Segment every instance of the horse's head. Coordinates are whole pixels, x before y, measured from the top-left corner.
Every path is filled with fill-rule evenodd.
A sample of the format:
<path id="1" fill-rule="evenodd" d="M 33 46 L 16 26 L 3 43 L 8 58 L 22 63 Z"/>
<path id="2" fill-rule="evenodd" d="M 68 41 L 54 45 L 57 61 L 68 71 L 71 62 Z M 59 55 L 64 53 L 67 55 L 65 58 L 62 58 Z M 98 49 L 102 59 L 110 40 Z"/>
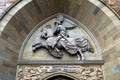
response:
<path id="1" fill-rule="evenodd" d="M 64 16 L 62 15 L 57 15 L 56 18 L 55 24 L 59 24 L 59 25 L 63 23 L 64 21 Z"/>

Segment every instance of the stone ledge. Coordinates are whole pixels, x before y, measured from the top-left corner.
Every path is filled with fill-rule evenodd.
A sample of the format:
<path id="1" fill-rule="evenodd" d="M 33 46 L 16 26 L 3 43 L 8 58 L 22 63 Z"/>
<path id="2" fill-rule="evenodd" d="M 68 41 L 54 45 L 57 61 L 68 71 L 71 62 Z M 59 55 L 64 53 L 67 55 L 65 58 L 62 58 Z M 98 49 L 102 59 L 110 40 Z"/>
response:
<path id="1" fill-rule="evenodd" d="M 63 61 L 59 60 L 60 61 L 56 60 L 50 60 L 52 61 L 48 60 L 18 60 L 17 63 L 17 65 L 40 65 L 38 64 L 44 65 L 48 65 L 52 64 L 61 65 L 68 64 L 69 66 L 69 64 L 73 65 L 77 64 L 75 65 L 103 65 L 104 64 L 104 60 L 90 60 L 80 61 L 72 60 L 74 61 L 67 60 Z"/>

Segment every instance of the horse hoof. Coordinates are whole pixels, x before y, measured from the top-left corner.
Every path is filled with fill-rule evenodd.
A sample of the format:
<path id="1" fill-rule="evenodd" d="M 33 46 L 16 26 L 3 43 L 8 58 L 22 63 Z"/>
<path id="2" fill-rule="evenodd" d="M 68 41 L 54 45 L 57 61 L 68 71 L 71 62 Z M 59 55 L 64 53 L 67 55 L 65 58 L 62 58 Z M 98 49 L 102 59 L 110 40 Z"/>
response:
<path id="1" fill-rule="evenodd" d="M 81 59 L 78 59 L 78 61 L 81 61 Z"/>
<path id="2" fill-rule="evenodd" d="M 80 59 L 83 61 L 86 59 L 84 58 Z"/>
<path id="3" fill-rule="evenodd" d="M 36 51 L 36 50 L 33 46 L 32 50 L 34 54 Z"/>

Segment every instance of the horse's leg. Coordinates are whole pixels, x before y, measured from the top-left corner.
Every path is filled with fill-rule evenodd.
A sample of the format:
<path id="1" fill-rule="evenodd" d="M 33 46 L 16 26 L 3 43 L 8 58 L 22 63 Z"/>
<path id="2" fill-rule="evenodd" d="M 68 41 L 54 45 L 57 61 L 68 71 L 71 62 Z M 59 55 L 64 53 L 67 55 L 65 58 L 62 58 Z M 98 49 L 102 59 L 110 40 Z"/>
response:
<path id="1" fill-rule="evenodd" d="M 41 43 L 36 43 L 38 44 L 32 45 L 32 51 L 35 52 L 40 48 L 46 48 L 45 44 Z"/>
<path id="2" fill-rule="evenodd" d="M 86 59 L 85 58 L 82 52 L 81 54 L 82 60 L 81 58 L 82 61 Z"/>
<path id="3" fill-rule="evenodd" d="M 76 55 L 77 55 L 77 59 L 80 61 L 81 60 L 81 56 L 78 52 Z"/>
<path id="4" fill-rule="evenodd" d="M 49 49 L 48 50 L 52 56 L 58 58 L 62 58 L 63 55 L 60 50 L 56 47 L 55 48 Z"/>
<path id="5" fill-rule="evenodd" d="M 80 49 L 78 49 L 79 53 L 77 53 L 78 60 L 83 60 L 81 61 L 85 60 L 84 56 Z"/>
<path id="6" fill-rule="evenodd" d="M 63 53 L 56 47 L 55 46 L 55 50 L 59 56 L 63 56 Z"/>

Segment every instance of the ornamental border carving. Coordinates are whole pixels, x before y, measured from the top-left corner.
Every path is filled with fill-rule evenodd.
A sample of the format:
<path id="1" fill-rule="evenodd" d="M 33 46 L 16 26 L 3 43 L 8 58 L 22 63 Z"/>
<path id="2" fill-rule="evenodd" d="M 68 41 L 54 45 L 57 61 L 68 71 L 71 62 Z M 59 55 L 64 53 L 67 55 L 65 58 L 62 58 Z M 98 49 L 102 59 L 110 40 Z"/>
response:
<path id="1" fill-rule="evenodd" d="M 70 71 L 66 72 L 65 73 L 64 68 L 58 66 L 59 68 L 55 69 L 59 71 L 49 72 L 50 71 L 49 69 L 53 70 L 50 68 L 53 66 L 57 66 L 55 65 L 43 65 L 37 66 L 25 65 L 21 65 L 23 66 L 18 66 L 17 74 L 16 79 L 19 80 L 27 80 L 25 79 L 32 80 L 45 80 L 51 77 L 59 75 L 68 76 L 68 77 L 72 76 L 71 78 L 75 79 L 76 80 L 104 80 L 103 72 L 102 68 L 103 67 L 99 65 L 95 65 L 83 66 L 77 65 L 76 68 L 68 68 L 68 70 L 76 70 L 76 72 L 72 71 L 74 72 L 68 72 Z M 40 68 L 43 67 L 48 67 L 49 66 L 48 72 L 44 69 L 46 68 Z M 68 65 L 61 65 L 64 66 L 68 66 Z M 70 66 L 72 65 L 69 65 L 69 67 Z M 67 69 L 66 67 L 65 69 Z"/>

